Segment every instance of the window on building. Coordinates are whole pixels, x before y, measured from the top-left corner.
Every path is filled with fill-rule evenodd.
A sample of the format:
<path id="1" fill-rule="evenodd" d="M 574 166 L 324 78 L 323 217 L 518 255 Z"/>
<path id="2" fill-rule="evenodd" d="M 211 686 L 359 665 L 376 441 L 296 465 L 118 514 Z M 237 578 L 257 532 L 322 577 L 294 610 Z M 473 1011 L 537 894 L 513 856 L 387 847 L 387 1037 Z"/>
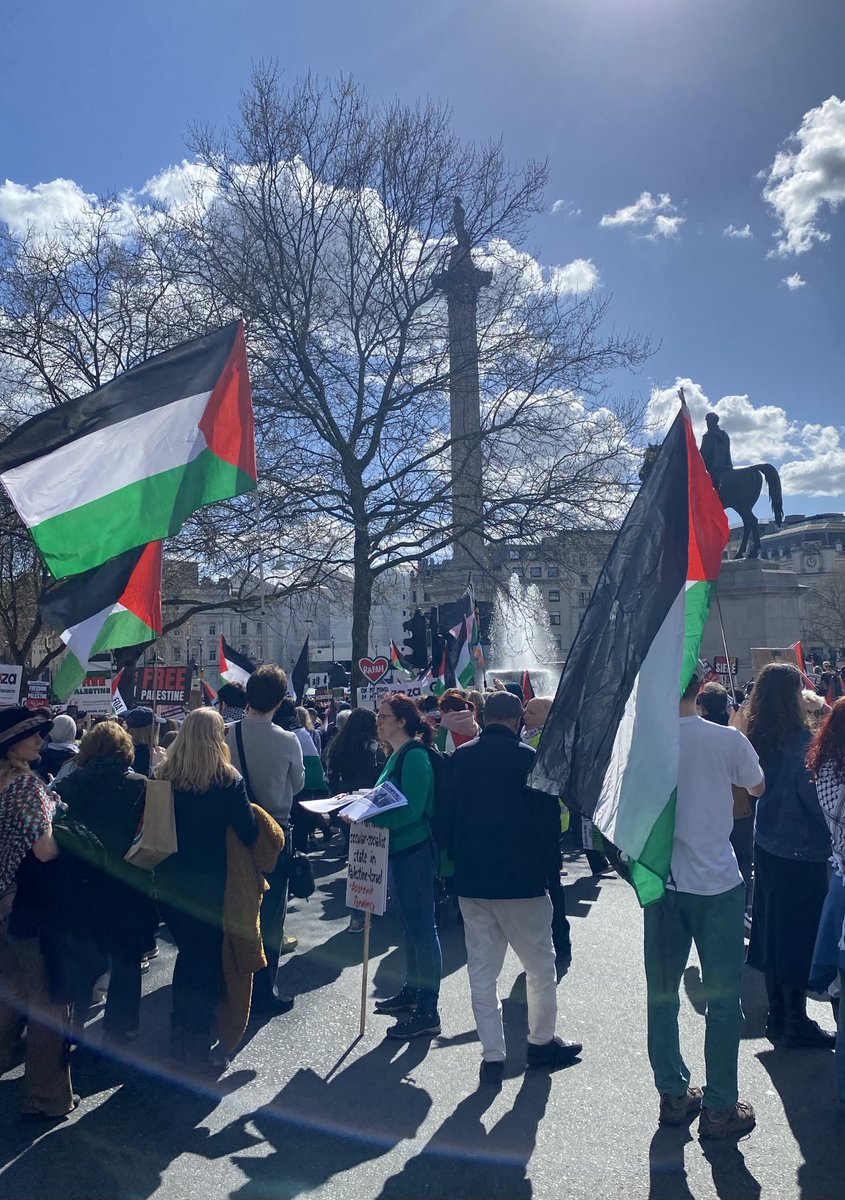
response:
<path id="1" fill-rule="evenodd" d="M 423 592 L 423 603 L 431 603 L 431 594 L 428 592 Z"/>
<path id="2" fill-rule="evenodd" d="M 561 636 L 553 636 L 551 640 L 553 651 L 560 652 L 562 647 Z"/>
<path id="3" fill-rule="evenodd" d="M 550 613 L 550 624 L 553 626 L 559 626 L 561 623 L 561 617 L 560 613 Z"/>
<path id="4" fill-rule="evenodd" d="M 213 663 L 217 661 L 217 650 L 216 646 L 214 646 L 209 648 L 209 661 Z"/>
<path id="5" fill-rule="evenodd" d="M 520 556 L 519 554 L 519 550 L 513 548 L 508 550 L 508 556 L 511 561 L 518 561 Z"/>
<path id="6" fill-rule="evenodd" d="M 557 578 L 559 574 L 559 570 L 557 566 L 548 566 L 547 571 L 547 576 L 550 578 Z"/>
<path id="7" fill-rule="evenodd" d="M 579 592 L 579 605 L 584 607 L 588 604 L 589 600 L 589 592 L 583 590 Z"/>
<path id="8" fill-rule="evenodd" d="M 548 594 L 548 598 L 550 603 L 556 603 L 560 602 L 560 589 L 550 589 Z"/>
<path id="9" fill-rule="evenodd" d="M 178 646 L 174 646 L 172 653 L 172 657 L 174 662 L 181 662 L 181 650 Z"/>
<path id="10" fill-rule="evenodd" d="M 417 602 L 417 591 L 413 589 L 412 594 L 412 603 L 416 604 Z"/>
<path id="11" fill-rule="evenodd" d="M 256 633 L 260 634 L 262 631 L 262 622 L 260 619 L 255 622 L 256 629 Z"/>
<path id="12" fill-rule="evenodd" d="M 240 631 L 241 635 L 247 635 L 247 622 L 240 622 Z"/>
<path id="13" fill-rule="evenodd" d="M 589 583 L 587 574 L 583 573 L 580 576 L 580 587 L 588 587 Z"/>
<path id="14" fill-rule="evenodd" d="M 216 636 L 216 624 L 209 624 L 209 636 Z"/>
<path id="15" fill-rule="evenodd" d="M 542 578 L 542 566 L 534 566 L 532 565 L 529 570 L 529 574 L 531 578 Z"/>

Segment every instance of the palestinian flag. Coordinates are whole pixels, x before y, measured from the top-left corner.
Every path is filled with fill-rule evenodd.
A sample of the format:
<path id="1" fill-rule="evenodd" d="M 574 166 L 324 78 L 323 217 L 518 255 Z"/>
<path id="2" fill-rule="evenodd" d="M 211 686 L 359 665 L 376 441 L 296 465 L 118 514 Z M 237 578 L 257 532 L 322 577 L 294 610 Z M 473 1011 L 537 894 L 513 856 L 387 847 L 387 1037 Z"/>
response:
<path id="1" fill-rule="evenodd" d="M 92 570 L 65 580 L 47 591 L 41 599 L 39 606 L 44 625 L 58 631 L 67 648 L 66 657 L 53 683 L 53 689 L 60 702 L 64 702 L 84 679 L 89 659 L 93 655 L 122 647 L 146 644 L 158 638 L 162 631 L 161 586 L 162 560 L 162 543 L 158 541 L 146 546 L 131 550 Z"/>
<path id="2" fill-rule="evenodd" d="M 471 653 L 470 633 L 468 629 L 472 621 L 472 617 L 466 617 L 460 626 L 458 633 L 457 658 L 455 668 L 456 686 L 465 690 L 473 688 L 475 684 L 475 667 Z"/>
<path id="3" fill-rule="evenodd" d="M 221 634 L 219 658 L 219 671 L 221 678 L 245 688 L 250 675 L 254 672 L 255 666 L 247 656 L 240 653 L 230 646 Z"/>
<path id="4" fill-rule="evenodd" d="M 188 516 L 203 505 L 240 495 L 257 487 L 253 418 L 242 323 L 235 322 L 213 333 L 181 345 L 143 363 L 87 395 L 62 404 L 25 422 L 0 445 L 0 479 L 54 577 L 82 574 L 133 548 L 176 534 Z"/>
<path id="5" fill-rule="evenodd" d="M 411 673 L 408 667 L 403 660 L 396 642 L 391 640 L 388 657 L 389 659 L 390 671 L 395 674 L 396 672 L 404 674 L 410 678 Z"/>
<path id="6" fill-rule="evenodd" d="M 601 574 L 568 658 L 529 779 L 532 786 L 561 797 L 588 818 L 629 861 L 632 881 L 643 906 L 662 898 L 671 863 L 679 752 L 679 698 L 697 668 L 701 640 L 729 531 L 727 519 L 696 444 L 688 410 L 684 403 L 628 513 Z"/>
<path id="7" fill-rule="evenodd" d="M 528 670 L 524 670 L 521 686 L 525 703 L 534 698 L 536 694 L 533 687 Z"/>
<path id="8" fill-rule="evenodd" d="M 297 703 L 303 704 L 309 677 L 309 637 L 306 636 L 301 652 L 288 677 L 287 694 Z"/>
<path id="9" fill-rule="evenodd" d="M 218 692 L 200 675 L 200 684 L 203 706 L 217 706 L 218 702 Z"/>

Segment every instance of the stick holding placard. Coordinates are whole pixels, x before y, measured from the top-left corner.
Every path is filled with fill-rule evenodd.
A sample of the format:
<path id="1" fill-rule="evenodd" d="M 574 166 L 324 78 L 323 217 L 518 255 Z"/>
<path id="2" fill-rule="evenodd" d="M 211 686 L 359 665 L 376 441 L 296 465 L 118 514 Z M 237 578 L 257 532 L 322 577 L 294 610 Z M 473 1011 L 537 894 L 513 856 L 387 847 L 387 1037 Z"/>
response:
<path id="1" fill-rule="evenodd" d="M 359 1037 L 364 1035 L 366 1023 L 366 1012 L 369 954 L 371 919 L 371 912 L 366 910 L 364 924 L 364 935 L 362 981 L 359 1032 Z"/>

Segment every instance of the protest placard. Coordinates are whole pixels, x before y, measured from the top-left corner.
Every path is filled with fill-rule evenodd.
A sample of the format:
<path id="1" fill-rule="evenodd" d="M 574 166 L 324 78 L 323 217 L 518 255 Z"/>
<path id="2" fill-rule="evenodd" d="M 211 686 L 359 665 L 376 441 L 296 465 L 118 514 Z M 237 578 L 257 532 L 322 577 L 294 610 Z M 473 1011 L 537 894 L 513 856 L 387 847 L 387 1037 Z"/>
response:
<path id="1" fill-rule="evenodd" d="M 389 831 L 377 827 L 366 821 L 350 824 L 346 902 L 347 906 L 380 916 L 385 912 L 387 888 L 388 846 Z"/>

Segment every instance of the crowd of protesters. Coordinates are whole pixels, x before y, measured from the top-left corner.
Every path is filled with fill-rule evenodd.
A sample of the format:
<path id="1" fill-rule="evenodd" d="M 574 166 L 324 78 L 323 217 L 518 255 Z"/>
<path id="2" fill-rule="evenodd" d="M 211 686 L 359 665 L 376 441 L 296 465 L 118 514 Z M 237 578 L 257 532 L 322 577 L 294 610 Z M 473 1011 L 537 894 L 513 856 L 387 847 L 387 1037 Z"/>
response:
<path id="1" fill-rule="evenodd" d="M 264 664 L 240 687 L 221 688 L 220 709 L 200 708 L 168 726 L 148 707 L 96 722 L 81 738 L 73 717 L 15 707 L 0 710 L 0 1071 L 25 1058 L 23 1113 L 33 1120 L 62 1117 L 75 1108 L 67 1043 L 81 1036 L 97 985 L 107 988 L 101 1028 L 103 1041 L 124 1047 L 140 1035 L 142 981 L 163 922 L 177 948 L 173 974 L 170 1054 L 184 1072 L 217 1073 L 226 1068 L 253 1012 L 271 1017 L 289 1012 L 295 999 L 277 992 L 280 956 L 297 945 L 284 929 L 295 859 L 349 831 L 301 806 L 311 796 L 348 794 L 390 780 L 407 802 L 373 819 L 389 831 L 390 899 L 401 926 L 406 976 L 397 994 L 374 1002 L 376 1011 L 397 1018 L 385 1034 L 399 1041 L 441 1033 L 439 912 L 450 897 L 463 926 L 471 1003 L 482 1051 L 480 1084 L 500 1084 L 507 1052 L 497 982 L 509 946 L 525 969 L 528 1007 L 527 1066 L 554 1070 L 575 1061 L 583 1046 L 557 1034 L 558 968 L 572 953 L 561 878 L 561 837 L 571 823 L 566 801 L 531 790 L 526 783 L 553 702 L 499 682 L 487 694 L 453 689 L 419 703 L 403 694 L 386 694 L 376 710 L 333 704 L 328 712 L 293 704 L 283 670 Z M 794 666 L 767 665 L 736 712 L 724 687 L 694 677 L 681 700 L 679 778 L 671 868 L 665 897 L 644 911 L 649 1054 L 660 1099 L 660 1123 L 679 1124 L 701 1112 L 700 1136 L 718 1138 L 748 1132 L 756 1122 L 752 1106 L 737 1096 L 737 1063 L 743 1016 L 740 995 L 744 959 L 764 976 L 768 999 L 767 1038 L 787 1050 L 837 1050 L 837 1087 L 845 1105 L 845 1037 L 837 1003 L 845 968 L 845 701 L 810 689 Z M 694 942 L 707 997 L 706 1086 L 693 1087 L 678 1038 L 678 989 Z M 150 871 L 132 859 L 150 787 L 169 786 L 176 846 Z M 596 874 L 624 864 L 579 815 L 580 842 Z M 829 1033 L 806 1014 L 807 991 L 829 993 L 839 1032 Z M 360 933 L 363 916 L 352 910 L 348 930 Z"/>

